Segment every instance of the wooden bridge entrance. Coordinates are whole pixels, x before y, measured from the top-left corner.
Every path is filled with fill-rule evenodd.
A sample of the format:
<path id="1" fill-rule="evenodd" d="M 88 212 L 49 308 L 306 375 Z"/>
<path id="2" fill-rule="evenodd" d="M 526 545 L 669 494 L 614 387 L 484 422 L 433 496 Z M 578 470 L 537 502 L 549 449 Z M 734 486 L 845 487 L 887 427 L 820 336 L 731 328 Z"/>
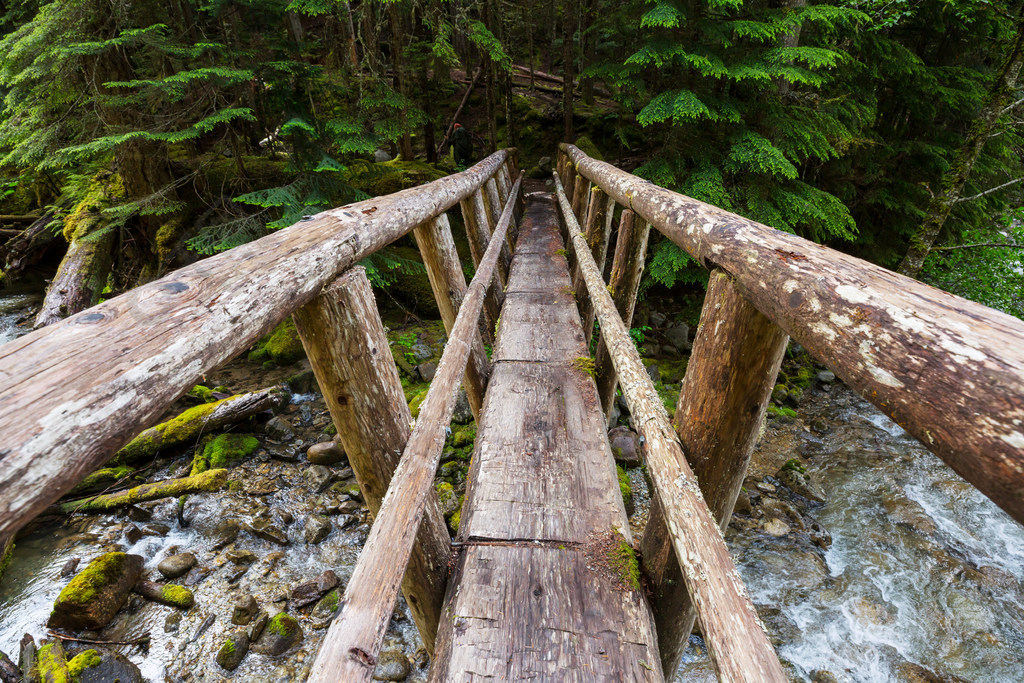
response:
<path id="1" fill-rule="evenodd" d="M 400 589 L 433 658 L 434 681 L 521 680 L 595 681 L 660 680 L 673 674 L 696 618 L 722 681 L 786 681 L 720 533 L 729 521 L 790 335 L 1015 518 L 1024 519 L 1024 323 L 861 261 L 676 194 L 563 146 L 551 193 L 523 196 L 510 153 L 502 150 L 466 171 L 414 189 L 333 210 L 175 273 L 0 347 L 0 542 L 103 463 L 210 370 L 238 354 L 291 313 L 375 523 L 309 676 L 317 682 L 369 681 Z M 712 271 L 700 325 L 671 424 L 628 334 L 650 228 L 656 228 Z M 419 246 L 450 339 L 417 420 L 413 423 L 361 260 L 409 232 Z M 653 486 L 651 518 L 638 545 L 644 586 L 638 585 L 634 550 L 606 437 L 606 418 L 618 385 L 629 407 Z M 461 382 L 477 420 L 478 435 L 459 532 L 453 543 L 440 515 L 434 480 Z M 468 286 L 454 246 L 446 211 L 459 204 L 477 271 Z M 616 237 L 608 284 L 603 278 L 614 227 Z M 596 320 L 600 330 L 593 359 L 589 353 Z"/>

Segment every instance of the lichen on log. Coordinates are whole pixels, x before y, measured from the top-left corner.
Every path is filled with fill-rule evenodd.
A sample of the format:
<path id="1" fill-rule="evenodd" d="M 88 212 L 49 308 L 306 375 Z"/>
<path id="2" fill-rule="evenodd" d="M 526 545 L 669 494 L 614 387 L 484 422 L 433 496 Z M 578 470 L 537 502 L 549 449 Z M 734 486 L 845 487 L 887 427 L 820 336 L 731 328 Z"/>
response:
<path id="1" fill-rule="evenodd" d="M 202 492 L 216 491 L 224 487 L 227 481 L 228 469 L 213 469 L 194 476 L 160 481 L 136 487 L 120 493 L 104 494 L 88 500 L 67 502 L 59 506 L 64 513 L 85 512 L 104 512 L 120 507 L 171 497 Z"/>

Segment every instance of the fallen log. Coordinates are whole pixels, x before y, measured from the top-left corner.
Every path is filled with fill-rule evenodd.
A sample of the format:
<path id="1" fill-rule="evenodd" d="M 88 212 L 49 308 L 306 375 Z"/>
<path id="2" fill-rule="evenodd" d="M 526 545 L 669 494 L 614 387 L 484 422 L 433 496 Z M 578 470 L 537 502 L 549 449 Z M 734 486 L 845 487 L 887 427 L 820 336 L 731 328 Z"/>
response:
<path id="1" fill-rule="evenodd" d="M 41 259 L 49 247 L 58 242 L 63 243 L 63 240 L 58 238 L 59 234 L 48 228 L 54 219 L 54 213 L 48 213 L 40 217 L 36 221 L 0 246 L 0 267 L 3 271 L 3 281 L 6 285 L 14 281 L 21 272 Z"/>
<path id="2" fill-rule="evenodd" d="M 164 449 L 196 441 L 203 434 L 241 421 L 266 410 L 280 407 L 285 401 L 285 391 L 282 386 L 233 396 L 213 403 L 203 404 L 190 408 L 171 420 L 146 429 L 120 450 L 112 459 L 113 464 L 133 463 L 154 456 Z"/>
<path id="3" fill-rule="evenodd" d="M 122 492 L 105 494 L 89 499 L 68 502 L 60 504 L 61 511 L 66 514 L 78 512 L 87 513 L 105 512 L 121 507 L 172 497 L 176 497 L 189 494 L 215 491 L 223 488 L 227 481 L 228 469 L 214 469 L 194 476 L 160 481 L 142 485 Z"/>
<path id="4" fill-rule="evenodd" d="M 28 223 L 30 224 L 38 220 L 41 217 L 37 215 L 6 215 L 0 214 L 0 223 Z"/>

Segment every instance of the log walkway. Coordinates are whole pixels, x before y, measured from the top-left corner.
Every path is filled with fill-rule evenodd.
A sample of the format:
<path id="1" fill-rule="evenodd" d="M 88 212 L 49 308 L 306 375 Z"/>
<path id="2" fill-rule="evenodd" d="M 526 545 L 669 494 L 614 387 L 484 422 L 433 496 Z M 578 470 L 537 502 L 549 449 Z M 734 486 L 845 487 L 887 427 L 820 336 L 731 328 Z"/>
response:
<path id="1" fill-rule="evenodd" d="M 651 611 L 644 596 L 606 564 L 606 554 L 615 551 L 607 539 L 621 534 L 625 542 L 632 543 L 594 380 L 579 359 L 588 357 L 568 270 L 551 196 L 528 198 L 506 292 L 478 434 L 456 544 L 458 558 L 448 587 L 431 676 L 432 681 L 515 680 L 662 680 Z"/>
<path id="2" fill-rule="evenodd" d="M 513 150 L 501 150 L 467 170 L 416 188 L 323 212 L 282 231 L 207 259 L 0 347 L 0 549 L 30 520 L 118 452 L 200 379 L 291 315 L 375 523 L 307 679 L 319 683 L 370 681 L 400 591 L 433 658 L 431 681 L 657 681 L 672 678 L 696 620 L 720 680 L 779 683 L 787 679 L 722 540 L 790 337 L 898 423 L 1019 522 L 1024 513 L 1024 322 L 875 266 L 658 187 L 563 144 L 549 192 L 524 195 Z M 669 418 L 628 334 L 651 231 L 670 239 L 712 272 L 673 422 Z M 410 233 L 420 249 L 449 339 L 417 421 L 411 417 L 366 274 L 357 262 Z M 618 386 L 639 434 L 652 492 L 651 514 L 642 539 L 631 538 L 606 431 Z M 440 512 L 434 481 L 461 382 L 479 427 L 458 534 L 452 541 Z M 467 285 L 447 214 L 460 210 L 476 271 Z"/>

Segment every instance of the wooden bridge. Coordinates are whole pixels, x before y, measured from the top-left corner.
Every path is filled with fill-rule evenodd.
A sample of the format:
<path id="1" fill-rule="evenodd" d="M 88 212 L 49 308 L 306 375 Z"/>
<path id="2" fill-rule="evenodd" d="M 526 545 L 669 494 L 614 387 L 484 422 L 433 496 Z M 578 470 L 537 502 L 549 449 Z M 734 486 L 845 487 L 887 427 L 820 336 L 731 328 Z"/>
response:
<path id="1" fill-rule="evenodd" d="M 310 681 L 369 681 L 400 589 L 433 658 L 431 680 L 660 681 L 674 673 L 696 617 L 722 681 L 786 681 L 722 540 L 790 335 L 1015 518 L 1024 522 L 1024 323 L 859 260 L 657 187 L 563 144 L 552 193 L 523 194 L 511 152 L 501 150 L 470 169 L 424 186 L 325 212 L 283 231 L 209 259 L 0 347 L 0 539 L 12 534 L 106 460 L 212 369 L 238 354 L 291 313 L 375 522 L 313 667 Z M 713 272 L 673 424 L 669 419 L 627 333 L 652 225 Z M 411 231 L 420 248 L 449 337 L 436 377 L 413 425 L 361 260 Z M 651 518 L 642 540 L 631 537 L 606 436 L 607 416 L 618 384 L 631 411 L 654 487 Z M 449 538 L 432 485 L 461 382 L 477 419 L 478 433 L 458 537 Z M 477 272 L 467 287 L 445 212 L 460 204 Z M 594 360 L 587 353 L 596 319 L 601 333 Z M 616 236 L 608 285 L 603 278 L 613 229 Z M 633 545 L 639 545 L 645 590 L 638 582 Z"/>

